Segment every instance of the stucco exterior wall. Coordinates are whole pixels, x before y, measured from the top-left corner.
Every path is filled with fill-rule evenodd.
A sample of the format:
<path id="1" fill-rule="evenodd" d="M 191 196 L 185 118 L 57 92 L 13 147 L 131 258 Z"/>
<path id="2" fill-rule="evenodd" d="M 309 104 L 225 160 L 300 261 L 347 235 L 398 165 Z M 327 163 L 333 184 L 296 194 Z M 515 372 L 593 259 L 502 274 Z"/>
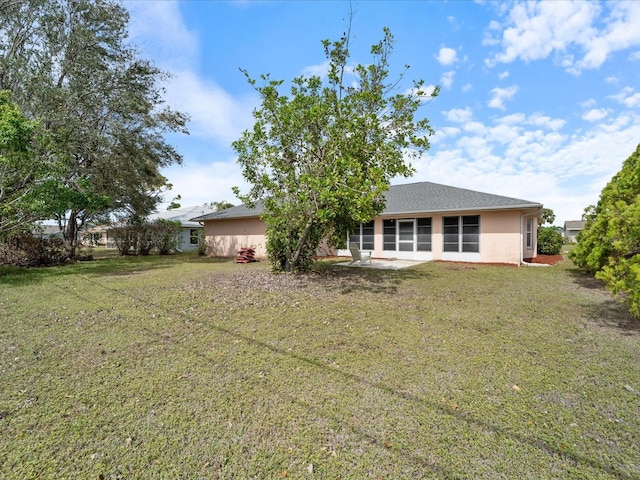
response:
<path id="1" fill-rule="evenodd" d="M 263 221 L 258 218 L 240 218 L 238 219 L 230 219 L 205 222 L 204 229 L 205 239 L 207 246 L 207 255 L 226 257 L 232 257 L 236 256 L 238 250 L 242 247 L 250 246 L 256 250 L 256 256 L 264 258 L 266 255 L 266 247 L 265 226 Z"/>
<path id="2" fill-rule="evenodd" d="M 523 258 L 530 258 L 536 255 L 537 212 L 517 210 L 501 211 L 469 211 L 438 214 L 396 217 L 400 220 L 425 217 L 432 218 L 432 248 L 430 252 L 403 252 L 383 250 L 383 218 L 379 217 L 374 220 L 374 249 L 371 254 L 375 258 L 403 258 L 419 260 L 445 260 L 490 263 L 502 263 L 519 264 Z M 266 257 L 266 247 L 265 224 L 258 218 L 240 218 L 206 222 L 204 227 L 208 255 L 230 257 L 235 256 L 239 248 L 249 246 L 255 248 L 257 257 Z M 443 216 L 480 215 L 480 252 L 443 252 Z M 531 248 L 526 245 L 526 218 L 531 218 L 533 226 Z M 350 256 L 349 250 L 337 250 L 337 255 Z M 330 254 L 334 252 L 319 249 L 319 254 Z"/>
<path id="3" fill-rule="evenodd" d="M 437 214 L 394 217 L 384 217 L 400 221 L 427 217 L 432 219 L 432 244 L 430 252 L 404 252 L 383 250 L 383 218 L 379 217 L 374 220 L 374 248 L 371 255 L 375 258 L 398 258 L 418 260 L 440 260 L 494 263 L 502 263 L 519 264 L 523 258 L 536 257 L 536 249 L 537 211 L 509 210 L 499 211 L 465 211 Z M 466 216 L 469 215 L 480 215 L 480 243 L 479 252 L 443 252 L 443 218 L 450 216 Z M 531 244 L 527 247 L 526 230 L 526 221 L 528 217 L 532 220 Z M 339 250 L 337 254 L 348 256 L 349 250 Z"/>
<path id="4" fill-rule="evenodd" d="M 521 252 L 520 248 L 521 242 L 521 211 L 513 212 L 508 212 L 496 212 L 486 213 L 481 215 L 481 243 L 480 247 L 482 262 L 487 263 L 508 263 L 519 264 L 521 260 Z"/>

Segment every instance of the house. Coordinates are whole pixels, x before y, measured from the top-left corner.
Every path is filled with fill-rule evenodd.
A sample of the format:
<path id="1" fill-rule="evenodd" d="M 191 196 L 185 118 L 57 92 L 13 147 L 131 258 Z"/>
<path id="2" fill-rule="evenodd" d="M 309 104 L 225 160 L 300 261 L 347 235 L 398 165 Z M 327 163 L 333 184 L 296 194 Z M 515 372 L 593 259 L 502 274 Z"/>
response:
<path id="1" fill-rule="evenodd" d="M 542 204 L 536 202 L 486 193 L 428 182 L 391 186 L 385 195 L 386 206 L 383 212 L 370 222 L 359 225 L 348 240 L 357 243 L 360 249 L 371 253 L 374 258 L 422 260 L 440 260 L 491 263 L 519 264 L 525 259 L 537 256 L 537 224 L 542 212 Z M 191 219 L 203 223 L 208 255 L 232 257 L 241 246 L 253 246 L 257 256 L 266 256 L 265 224 L 260 218 L 262 207 L 258 203 L 254 210 L 242 205 Z M 349 250 L 337 250 L 336 255 L 349 256 Z"/>
<path id="2" fill-rule="evenodd" d="M 42 224 L 38 224 L 32 231 L 34 237 L 39 238 L 47 239 L 52 238 L 58 238 L 62 239 L 63 237 L 62 233 L 58 225 Z"/>
<path id="3" fill-rule="evenodd" d="M 577 238 L 579 234 L 585 227 L 585 221 L 580 221 L 574 220 L 572 221 L 565 221 L 564 226 L 564 238 L 571 242 L 577 242 Z"/>
<path id="4" fill-rule="evenodd" d="M 171 221 L 177 221 L 181 223 L 182 229 L 178 245 L 179 251 L 193 251 L 197 249 L 199 240 L 202 236 L 203 230 L 203 226 L 199 222 L 191 220 L 194 216 L 201 216 L 213 213 L 215 210 L 211 208 L 200 206 L 193 206 L 191 207 L 179 208 L 161 211 L 151 214 L 147 217 L 150 222 L 160 219 Z"/>

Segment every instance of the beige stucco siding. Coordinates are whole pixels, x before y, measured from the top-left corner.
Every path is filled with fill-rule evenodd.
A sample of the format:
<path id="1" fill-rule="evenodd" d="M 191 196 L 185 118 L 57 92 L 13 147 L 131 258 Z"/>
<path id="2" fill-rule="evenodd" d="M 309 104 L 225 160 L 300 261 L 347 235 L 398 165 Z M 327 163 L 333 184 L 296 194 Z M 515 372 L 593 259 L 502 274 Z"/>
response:
<path id="1" fill-rule="evenodd" d="M 482 262 L 487 263 L 508 263 L 519 264 L 521 259 L 520 257 L 521 227 L 521 215 L 519 211 L 517 212 L 493 212 L 481 214 L 481 242 L 480 249 Z"/>
<path id="2" fill-rule="evenodd" d="M 232 219 L 204 222 L 205 234 L 207 246 L 207 254 L 212 256 L 231 257 L 235 256 L 240 248 L 249 246 L 255 249 L 257 257 L 266 257 L 265 223 L 258 218 L 240 218 L 238 219 Z"/>
<path id="3" fill-rule="evenodd" d="M 469 211 L 398 217 L 385 217 L 399 221 L 425 217 L 432 218 L 432 246 L 430 252 L 404 252 L 383 250 L 383 217 L 376 217 L 374 224 L 374 249 L 372 253 L 374 258 L 410 258 L 418 260 L 446 260 L 491 263 L 504 263 L 519 264 L 523 258 L 535 257 L 536 253 L 537 210 L 513 210 L 485 211 Z M 208 221 L 204 224 L 208 255 L 217 256 L 233 257 L 241 247 L 250 246 L 255 248 L 257 257 L 266 257 L 266 239 L 264 222 L 258 217 Z M 480 215 L 480 241 L 479 252 L 443 252 L 443 218 L 447 216 L 465 216 L 468 215 Z M 532 219 L 531 245 L 527 247 L 526 223 L 527 218 Z M 349 250 L 338 250 L 338 255 L 349 255 Z M 334 253 L 319 248 L 319 255 Z"/>

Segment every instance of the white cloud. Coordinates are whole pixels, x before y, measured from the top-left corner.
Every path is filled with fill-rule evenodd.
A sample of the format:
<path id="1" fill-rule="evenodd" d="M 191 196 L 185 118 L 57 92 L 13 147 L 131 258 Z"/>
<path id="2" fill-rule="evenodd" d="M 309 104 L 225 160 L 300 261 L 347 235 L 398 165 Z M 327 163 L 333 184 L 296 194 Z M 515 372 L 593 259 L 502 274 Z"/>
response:
<path id="1" fill-rule="evenodd" d="M 455 109 L 445 113 L 449 121 L 455 124 L 463 120 L 464 130 L 453 135 L 442 134 L 435 148 L 413 164 L 417 170 L 415 181 L 427 180 L 466 188 L 541 202 L 556 213 L 558 225 L 567 220 L 579 219 L 585 206 L 597 202 L 601 190 L 606 183 L 621 167 L 622 163 L 636 148 L 640 134 L 640 115 L 628 112 L 615 117 L 609 116 L 591 128 L 572 135 L 565 134 L 558 130 L 563 121 L 539 114 L 527 116 L 521 113 L 502 116 L 489 125 L 474 121 L 470 123 L 471 111 Z M 474 125 L 467 130 L 466 125 Z"/>
<path id="2" fill-rule="evenodd" d="M 199 56 L 199 40 L 195 34 L 187 29 L 183 20 L 177 1 L 149 2 L 126 1 L 124 4 L 130 13 L 129 31 L 131 40 L 148 56 L 157 59 L 163 59 L 159 66 L 164 69 L 170 70 L 180 70 L 188 67 Z"/>
<path id="3" fill-rule="evenodd" d="M 442 47 L 439 51 L 437 56 L 435 57 L 440 64 L 444 66 L 451 65 L 457 61 L 457 53 L 455 49 L 450 48 L 446 47 Z"/>
<path id="4" fill-rule="evenodd" d="M 629 56 L 629 60 L 632 61 L 640 61 L 640 51 L 634 51 L 636 52 L 632 52 Z"/>
<path id="5" fill-rule="evenodd" d="M 484 45 L 501 45 L 501 51 L 486 60 L 486 64 L 491 67 L 499 63 L 510 63 L 519 58 L 527 62 L 547 58 L 554 52 L 556 62 L 570 73 L 578 75 L 582 70 L 599 68 L 612 53 L 629 48 L 640 46 L 640 2 L 614 2 L 606 4 L 603 8 L 599 2 L 567 1 L 515 3 L 509 12 L 504 24 L 498 25 L 492 20 L 485 35 Z"/>
<path id="6" fill-rule="evenodd" d="M 592 109 L 584 113 L 581 118 L 587 121 L 592 122 L 601 120 L 607 117 L 609 113 L 609 110 L 604 108 L 598 109 Z"/>
<path id="7" fill-rule="evenodd" d="M 510 74 L 509 71 L 505 71 L 500 73 L 499 72 L 498 77 L 501 81 L 502 80 L 508 77 L 509 77 Z"/>
<path id="8" fill-rule="evenodd" d="M 496 88 L 492 89 L 491 93 L 491 97 L 487 105 L 492 108 L 500 109 L 505 110 L 504 102 L 513 98 L 518 91 L 518 87 L 516 85 L 506 88 Z"/>
<path id="9" fill-rule="evenodd" d="M 180 194 L 182 198 L 181 205 L 186 206 L 195 206 L 214 201 L 227 201 L 236 205 L 241 203 L 232 192 L 232 187 L 237 186 L 244 192 L 248 191 L 248 186 L 234 160 L 230 158 L 225 162 L 213 162 L 206 164 L 191 164 L 187 162 L 182 166 L 173 166 L 163 171 L 164 175 L 170 178 L 173 188 L 164 196 L 165 200 L 170 199 Z"/>
<path id="10" fill-rule="evenodd" d="M 448 121 L 456 123 L 464 123 L 468 121 L 472 116 L 472 112 L 471 108 L 467 107 L 463 109 L 453 109 L 442 113 Z"/>
<path id="11" fill-rule="evenodd" d="M 453 83 L 453 79 L 455 75 L 455 71 L 449 71 L 444 73 L 441 77 L 440 82 L 443 88 L 448 89 L 450 89 Z"/>
<path id="12" fill-rule="evenodd" d="M 465 92 L 472 91 L 473 89 L 473 88 L 472 84 L 468 83 L 462 87 L 462 91 Z"/>
<path id="13" fill-rule="evenodd" d="M 580 103 L 580 106 L 583 108 L 590 108 L 596 105 L 596 100 L 592 98 L 589 99 Z"/>
<path id="14" fill-rule="evenodd" d="M 303 69 L 303 74 L 306 76 L 316 76 L 323 77 L 327 76 L 329 70 L 330 62 L 327 58 L 322 64 L 316 65 L 308 66 Z"/>
<path id="15" fill-rule="evenodd" d="M 622 105 L 629 108 L 633 108 L 640 107 L 640 92 L 636 92 L 633 88 L 629 87 L 625 87 L 617 94 L 608 97 L 615 100 Z"/>
<path id="16" fill-rule="evenodd" d="M 230 143 L 238 138 L 242 131 L 250 127 L 253 122 L 252 110 L 258 101 L 255 97 L 237 98 L 232 96 L 216 84 L 210 82 L 206 84 L 192 72 L 188 71 L 175 73 L 173 78 L 167 83 L 167 103 L 173 107 L 189 114 L 191 118 L 189 129 L 192 135 L 204 138 L 213 138 L 228 147 Z"/>

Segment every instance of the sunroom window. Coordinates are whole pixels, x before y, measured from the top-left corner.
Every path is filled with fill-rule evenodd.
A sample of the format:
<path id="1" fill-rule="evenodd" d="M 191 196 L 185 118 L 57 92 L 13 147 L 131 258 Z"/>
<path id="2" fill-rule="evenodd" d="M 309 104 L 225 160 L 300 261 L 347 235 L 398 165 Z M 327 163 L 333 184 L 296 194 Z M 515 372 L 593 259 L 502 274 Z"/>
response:
<path id="1" fill-rule="evenodd" d="M 349 242 L 356 243 L 361 250 L 374 250 L 374 220 L 366 223 L 362 223 L 356 226 L 354 233 L 349 236 Z"/>
<path id="2" fill-rule="evenodd" d="M 443 248 L 444 252 L 479 252 L 480 238 L 480 215 L 466 216 L 443 217 L 443 231 L 444 241 Z"/>

